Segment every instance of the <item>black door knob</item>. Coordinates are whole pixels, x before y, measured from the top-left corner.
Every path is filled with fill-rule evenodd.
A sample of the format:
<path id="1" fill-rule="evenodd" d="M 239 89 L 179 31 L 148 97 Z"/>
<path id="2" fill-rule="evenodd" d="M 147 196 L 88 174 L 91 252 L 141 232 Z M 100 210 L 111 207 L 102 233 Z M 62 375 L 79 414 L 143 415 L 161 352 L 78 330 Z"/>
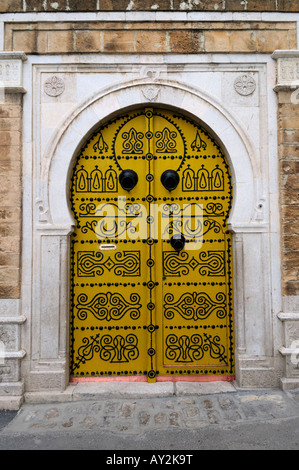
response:
<path id="1" fill-rule="evenodd" d="M 180 234 L 176 234 L 178 235 L 173 235 L 173 236 L 170 241 L 171 245 L 176 251 L 180 251 L 184 248 L 185 244 L 185 238 Z"/>
<path id="2" fill-rule="evenodd" d="M 172 170 L 165 170 L 161 176 L 161 181 L 163 185 L 167 190 L 172 191 L 177 188 L 180 179 L 178 174 L 176 171 Z"/>
<path id="3" fill-rule="evenodd" d="M 138 181 L 138 176 L 136 172 L 135 171 L 128 169 L 130 170 L 123 170 L 119 176 L 119 181 L 121 185 L 124 190 L 129 191 L 133 189 L 136 185 Z"/>

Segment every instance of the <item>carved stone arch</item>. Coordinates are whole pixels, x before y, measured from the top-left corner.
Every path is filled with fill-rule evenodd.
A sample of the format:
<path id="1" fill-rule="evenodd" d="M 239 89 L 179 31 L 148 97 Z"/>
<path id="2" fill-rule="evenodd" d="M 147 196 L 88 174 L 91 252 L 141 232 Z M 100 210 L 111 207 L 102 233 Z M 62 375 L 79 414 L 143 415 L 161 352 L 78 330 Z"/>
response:
<path id="1" fill-rule="evenodd" d="M 42 167 L 42 193 L 40 198 L 43 208 L 48 214 L 48 223 L 55 225 L 69 227 L 73 225 L 72 216 L 69 209 L 68 186 L 69 178 L 75 156 L 91 132 L 112 117 L 135 107 L 151 105 L 143 92 L 148 83 L 141 80 L 127 83 L 119 87 L 111 88 L 91 98 L 75 110 L 60 128 L 44 155 Z M 247 226 L 252 223 L 256 202 L 256 196 L 255 180 L 258 176 L 258 168 L 254 148 L 246 132 L 235 119 L 222 105 L 202 91 L 175 82 L 165 81 L 155 81 L 155 87 L 159 87 L 159 102 L 155 106 L 174 108 L 173 103 L 176 103 L 176 109 L 204 127 L 216 140 L 224 152 L 231 169 L 234 189 L 234 200 L 229 222 L 233 231 L 235 227 Z"/>

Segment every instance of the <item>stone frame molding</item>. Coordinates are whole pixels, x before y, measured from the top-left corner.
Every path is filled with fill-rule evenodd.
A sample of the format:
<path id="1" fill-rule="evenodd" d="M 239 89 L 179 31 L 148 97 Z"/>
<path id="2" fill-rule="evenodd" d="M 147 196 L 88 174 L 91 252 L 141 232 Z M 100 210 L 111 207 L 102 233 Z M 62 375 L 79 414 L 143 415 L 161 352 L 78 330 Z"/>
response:
<path id="1" fill-rule="evenodd" d="M 32 257 L 30 269 L 25 269 L 23 276 L 23 306 L 28 308 L 27 328 L 22 331 L 22 343 L 28 355 L 22 360 L 22 375 L 25 381 L 25 393 L 65 391 L 69 384 L 69 333 L 69 237 L 75 224 L 70 210 L 68 193 L 70 176 L 75 157 L 92 131 L 116 115 L 139 106 L 160 106 L 175 109 L 203 125 L 215 138 L 225 153 L 232 172 L 234 199 L 228 226 L 233 234 L 235 298 L 236 362 L 236 383 L 242 387 L 260 387 L 278 385 L 278 378 L 282 369 L 282 360 L 275 343 L 281 344 L 279 328 L 274 322 L 270 285 L 274 284 L 276 294 L 279 298 L 280 280 L 272 273 L 279 271 L 279 259 L 275 258 L 277 229 L 272 235 L 270 225 L 270 204 L 278 205 L 277 194 L 271 195 L 261 163 L 261 152 L 257 150 L 245 127 L 221 102 L 201 89 L 182 82 L 149 75 L 115 84 L 96 93 L 74 109 L 55 132 L 40 158 L 40 169 L 34 167 L 25 184 L 32 184 L 33 190 L 32 202 L 26 202 L 31 206 L 33 223 L 24 220 L 24 233 L 31 237 L 32 243 L 30 250 Z M 256 74 L 264 69 L 256 64 Z M 273 339 L 278 330 L 278 341 Z M 154 92 L 149 93 L 149 86 Z"/>

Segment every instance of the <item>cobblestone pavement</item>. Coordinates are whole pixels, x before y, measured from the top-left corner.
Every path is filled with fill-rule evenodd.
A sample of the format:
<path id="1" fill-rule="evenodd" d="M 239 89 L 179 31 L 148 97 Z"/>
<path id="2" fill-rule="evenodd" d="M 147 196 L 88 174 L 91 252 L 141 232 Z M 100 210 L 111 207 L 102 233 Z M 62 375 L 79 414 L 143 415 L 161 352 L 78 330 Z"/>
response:
<path id="1" fill-rule="evenodd" d="M 141 449 L 168 448 L 193 449 L 202 446 L 206 448 L 228 448 L 232 446 L 236 448 L 299 448 L 299 390 L 287 393 L 279 390 L 265 391 L 237 391 L 233 393 L 224 393 L 196 396 L 177 396 L 157 398 L 111 398 L 63 403 L 33 404 L 25 403 L 19 412 L 6 415 L 6 421 L 0 431 L 0 449 L 17 448 L 73 448 L 116 449 Z M 242 443 L 229 442 L 229 435 L 233 433 L 236 440 L 241 437 L 243 431 Z M 266 433 L 270 430 L 276 435 L 267 439 Z M 213 436 L 207 443 L 208 436 Z"/>

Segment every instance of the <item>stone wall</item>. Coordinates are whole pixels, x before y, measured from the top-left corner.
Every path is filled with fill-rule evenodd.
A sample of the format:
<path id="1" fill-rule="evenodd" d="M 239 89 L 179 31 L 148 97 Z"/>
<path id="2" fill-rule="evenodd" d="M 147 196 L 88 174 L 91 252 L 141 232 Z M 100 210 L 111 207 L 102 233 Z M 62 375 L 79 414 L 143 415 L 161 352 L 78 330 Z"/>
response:
<path id="1" fill-rule="evenodd" d="M 22 190 L 21 187 L 21 168 L 22 162 L 21 158 L 22 146 L 22 95 L 17 93 L 6 93 L 2 97 L 0 104 L 0 298 L 9 299 L 16 299 L 20 297 L 20 257 L 21 223 Z"/>
<path id="2" fill-rule="evenodd" d="M 297 47 L 296 22 L 200 22 L 196 21 L 190 22 L 124 22 L 95 21 L 91 22 L 67 22 L 5 23 L 5 51 L 22 51 L 28 54 L 55 54 L 100 52 L 107 53 L 252 53 L 258 52 L 270 54 L 277 49 L 293 49 Z"/>
<path id="3" fill-rule="evenodd" d="M 288 296 L 298 295 L 299 291 L 299 99 L 293 91 L 280 91 L 278 94 L 279 108 L 278 122 L 279 134 L 279 152 L 281 196 L 281 238 L 282 260 L 282 279 L 283 295 Z"/>
<path id="4" fill-rule="evenodd" d="M 174 0 L 55 0 L 1 0 L 0 8 L 0 12 L 20 12 L 43 11 L 73 11 L 77 12 L 82 11 L 276 11 L 299 12 L 299 0 L 266 0 L 262 1 L 252 0 Z"/>

